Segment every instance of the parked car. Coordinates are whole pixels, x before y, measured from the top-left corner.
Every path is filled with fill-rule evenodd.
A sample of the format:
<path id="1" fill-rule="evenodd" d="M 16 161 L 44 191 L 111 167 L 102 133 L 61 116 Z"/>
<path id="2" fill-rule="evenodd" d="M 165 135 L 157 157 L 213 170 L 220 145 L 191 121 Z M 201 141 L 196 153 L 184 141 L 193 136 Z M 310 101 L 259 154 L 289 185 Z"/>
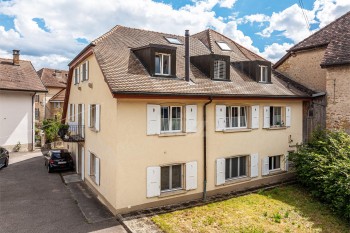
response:
<path id="1" fill-rule="evenodd" d="M 8 150 L 7 150 L 4 148 L 0 147 L 0 168 L 5 167 L 7 167 L 9 163 L 9 154 Z"/>
<path id="2" fill-rule="evenodd" d="M 73 159 L 70 152 L 67 151 L 69 150 L 63 149 L 54 149 L 52 150 L 48 150 L 50 151 L 45 154 L 45 166 L 47 167 L 47 171 L 50 173 L 54 171 L 63 170 L 74 170 L 74 164 Z"/>

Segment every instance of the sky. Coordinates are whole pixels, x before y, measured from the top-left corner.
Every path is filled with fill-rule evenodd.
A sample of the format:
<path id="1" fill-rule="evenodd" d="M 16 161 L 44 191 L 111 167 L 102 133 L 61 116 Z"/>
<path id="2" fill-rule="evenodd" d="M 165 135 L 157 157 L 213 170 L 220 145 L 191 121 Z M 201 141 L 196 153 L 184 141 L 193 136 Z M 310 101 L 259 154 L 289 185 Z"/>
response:
<path id="1" fill-rule="evenodd" d="M 68 63 L 86 46 L 93 40 L 105 33 L 116 25 L 138 28 L 180 35 L 184 35 L 184 30 L 189 29 L 191 34 L 210 28 L 222 33 L 247 48 L 269 60 L 275 62 L 281 58 L 290 47 L 302 40 L 350 10 L 350 0 L 48 0 L 0 0 L 0 57 L 11 58 L 13 49 L 21 49 L 21 59 L 31 60 L 34 66 L 38 70 L 44 67 L 59 69 L 68 69 Z"/>

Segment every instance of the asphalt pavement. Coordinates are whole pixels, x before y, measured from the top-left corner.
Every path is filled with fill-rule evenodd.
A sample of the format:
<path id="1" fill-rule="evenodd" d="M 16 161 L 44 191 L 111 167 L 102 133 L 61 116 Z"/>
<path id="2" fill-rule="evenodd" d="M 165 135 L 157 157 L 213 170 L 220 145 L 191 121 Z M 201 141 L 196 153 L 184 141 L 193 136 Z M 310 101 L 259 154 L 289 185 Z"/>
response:
<path id="1" fill-rule="evenodd" d="M 74 199 L 64 183 L 59 173 L 48 173 L 44 165 L 44 157 L 37 153 L 28 153 L 18 154 L 10 156 L 10 164 L 7 168 L 0 169 L 0 232 L 12 233 L 35 233 L 48 232 L 73 233 L 97 232 L 101 233 L 108 232 L 126 232 L 119 222 L 114 218 L 92 224 L 88 222 L 80 210 L 77 203 Z"/>

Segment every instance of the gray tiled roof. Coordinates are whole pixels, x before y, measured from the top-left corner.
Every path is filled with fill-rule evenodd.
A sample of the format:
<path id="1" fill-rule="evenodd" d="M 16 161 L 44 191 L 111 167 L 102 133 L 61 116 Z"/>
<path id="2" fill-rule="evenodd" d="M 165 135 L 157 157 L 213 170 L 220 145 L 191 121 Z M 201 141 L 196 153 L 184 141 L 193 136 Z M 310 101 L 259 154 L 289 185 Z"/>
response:
<path id="1" fill-rule="evenodd" d="M 68 72 L 69 71 L 62 70 L 58 70 L 47 68 L 41 68 L 37 73 L 46 87 L 52 87 L 65 88 L 67 84 Z"/>
<path id="2" fill-rule="evenodd" d="M 272 84 L 264 84 L 258 83 L 236 69 L 232 65 L 230 68 L 230 81 L 213 81 L 194 66 L 190 65 L 190 78 L 192 82 L 189 83 L 184 80 L 184 73 L 185 61 L 184 56 L 185 52 L 184 45 L 179 45 L 169 44 L 163 37 L 168 36 L 174 37 L 184 43 L 184 37 L 181 36 L 124 27 L 122 26 L 117 26 L 99 38 L 92 42 L 93 47 L 93 51 L 110 88 L 113 93 L 123 93 L 161 94 L 184 95 L 257 96 L 287 96 L 291 97 L 308 96 L 307 94 L 292 87 L 287 87 L 286 83 L 272 74 Z M 207 30 L 191 36 L 190 43 L 190 56 L 203 55 L 212 53 L 223 54 L 230 56 L 231 62 L 237 61 L 256 60 L 265 60 L 224 36 L 212 30 Z M 169 45 L 177 47 L 176 54 L 176 78 L 151 77 L 145 68 L 131 50 L 131 49 L 149 45 L 150 44 Z M 215 41 L 224 41 L 231 47 L 232 51 L 221 51 Z"/>
<path id="3" fill-rule="evenodd" d="M 29 91 L 46 92 L 46 89 L 37 74 L 35 70 L 30 61 L 26 61 L 22 60 L 19 61 L 19 65 L 13 65 L 13 59 L 8 59 L 0 58 L 0 90 L 10 90 Z"/>

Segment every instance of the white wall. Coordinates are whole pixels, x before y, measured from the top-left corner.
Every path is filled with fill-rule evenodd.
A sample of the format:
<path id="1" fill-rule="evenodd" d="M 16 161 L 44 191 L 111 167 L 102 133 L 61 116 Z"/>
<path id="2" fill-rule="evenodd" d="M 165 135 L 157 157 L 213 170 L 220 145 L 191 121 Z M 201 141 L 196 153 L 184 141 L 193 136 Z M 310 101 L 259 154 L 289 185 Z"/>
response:
<path id="1" fill-rule="evenodd" d="M 15 145 L 19 142 L 23 145 L 32 143 L 33 131 L 32 126 L 33 118 L 32 109 L 33 111 L 32 97 L 34 93 L 21 92 L 9 91 L 0 91 L 0 146 L 11 146 Z M 28 149 L 26 148 L 20 148 L 23 149 Z"/>

